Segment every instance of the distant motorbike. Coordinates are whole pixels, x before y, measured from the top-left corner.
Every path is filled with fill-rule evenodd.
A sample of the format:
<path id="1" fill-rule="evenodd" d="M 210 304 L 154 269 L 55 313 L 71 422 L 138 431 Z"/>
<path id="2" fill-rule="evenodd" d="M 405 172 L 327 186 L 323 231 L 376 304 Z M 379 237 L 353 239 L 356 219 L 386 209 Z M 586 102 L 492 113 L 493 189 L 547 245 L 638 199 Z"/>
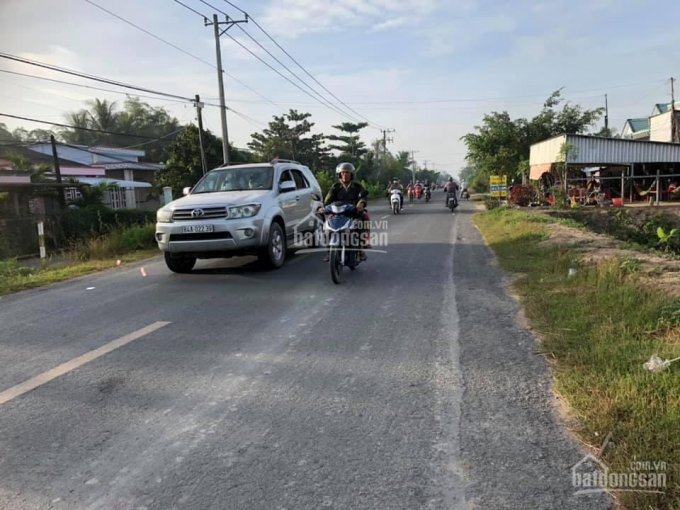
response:
<path id="1" fill-rule="evenodd" d="M 329 257 L 331 278 L 336 285 L 342 282 L 343 267 L 347 267 L 354 271 L 360 262 L 359 252 L 361 246 L 357 224 L 358 218 L 358 211 L 354 205 L 343 203 L 334 203 L 325 207 L 324 211 L 326 215 L 325 228 L 330 233 L 329 240 Z"/>
<path id="2" fill-rule="evenodd" d="M 430 201 L 431 197 L 431 192 L 430 187 L 427 186 L 423 188 L 423 191 L 425 198 L 426 203 Z"/>
<path id="3" fill-rule="evenodd" d="M 422 195 L 422 188 L 420 185 L 416 185 L 415 188 L 415 196 L 419 201 Z"/>
<path id="4" fill-rule="evenodd" d="M 470 198 L 470 194 L 467 189 L 464 189 L 461 194 L 461 198 L 465 200 L 469 200 Z"/>
<path id="5" fill-rule="evenodd" d="M 458 202 L 457 197 L 455 192 L 453 193 L 447 193 L 446 204 L 447 208 L 449 208 L 453 214 L 455 212 L 455 208 L 458 206 Z"/>
<path id="6" fill-rule="evenodd" d="M 402 194 L 401 190 L 397 189 L 393 189 L 390 193 L 390 202 L 392 211 L 394 215 L 400 214 L 402 207 Z"/>
<path id="7" fill-rule="evenodd" d="M 407 191 L 409 199 L 409 202 L 413 202 L 415 196 L 415 192 L 414 188 L 408 188 L 408 191 Z"/>

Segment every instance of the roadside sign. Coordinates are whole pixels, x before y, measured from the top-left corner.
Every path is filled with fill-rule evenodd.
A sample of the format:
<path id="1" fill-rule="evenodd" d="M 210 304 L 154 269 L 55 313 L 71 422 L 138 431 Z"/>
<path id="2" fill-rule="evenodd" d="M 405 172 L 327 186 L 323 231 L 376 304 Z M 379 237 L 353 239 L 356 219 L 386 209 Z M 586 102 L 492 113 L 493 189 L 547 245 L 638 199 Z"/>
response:
<path id="1" fill-rule="evenodd" d="M 501 198 L 507 197 L 507 176 L 503 175 L 503 176 L 492 175 L 490 178 L 490 192 L 491 196 Z"/>

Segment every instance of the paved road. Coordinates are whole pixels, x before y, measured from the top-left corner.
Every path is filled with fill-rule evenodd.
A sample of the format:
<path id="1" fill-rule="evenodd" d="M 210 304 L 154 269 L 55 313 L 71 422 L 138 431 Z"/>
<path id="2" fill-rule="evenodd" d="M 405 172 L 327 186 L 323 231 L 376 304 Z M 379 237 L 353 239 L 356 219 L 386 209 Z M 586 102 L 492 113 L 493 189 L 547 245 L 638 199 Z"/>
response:
<path id="1" fill-rule="evenodd" d="M 177 509 L 435 508 L 526 509 L 609 508 L 604 496 L 573 496 L 570 468 L 584 455 L 560 429 L 551 409 L 550 381 L 544 360 L 535 353 L 535 340 L 516 323 L 517 306 L 504 292 L 503 279 L 470 219 L 473 205 L 466 202 L 454 216 L 439 203 L 408 205 L 405 214 L 392 218 L 382 206 L 372 208 L 372 220 L 389 222 L 387 254 L 375 253 L 340 286 L 333 285 L 319 253 L 295 255 L 281 271 L 263 271 L 248 259 L 201 261 L 190 275 L 171 274 L 159 259 L 139 264 L 0 299 L 0 401 L 0 490 L 0 508 L 23 509 Z M 16 385 L 47 372 L 31 391 Z"/>

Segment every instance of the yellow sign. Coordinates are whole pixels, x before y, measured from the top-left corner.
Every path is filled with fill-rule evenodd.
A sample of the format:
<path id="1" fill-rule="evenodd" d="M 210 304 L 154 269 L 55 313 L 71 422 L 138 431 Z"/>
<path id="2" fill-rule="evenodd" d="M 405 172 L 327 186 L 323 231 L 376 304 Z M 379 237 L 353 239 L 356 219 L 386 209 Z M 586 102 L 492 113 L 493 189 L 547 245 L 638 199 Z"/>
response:
<path id="1" fill-rule="evenodd" d="M 493 175 L 495 176 L 490 176 L 490 192 L 491 196 L 496 197 L 502 198 L 507 197 L 507 176 L 497 176 Z"/>

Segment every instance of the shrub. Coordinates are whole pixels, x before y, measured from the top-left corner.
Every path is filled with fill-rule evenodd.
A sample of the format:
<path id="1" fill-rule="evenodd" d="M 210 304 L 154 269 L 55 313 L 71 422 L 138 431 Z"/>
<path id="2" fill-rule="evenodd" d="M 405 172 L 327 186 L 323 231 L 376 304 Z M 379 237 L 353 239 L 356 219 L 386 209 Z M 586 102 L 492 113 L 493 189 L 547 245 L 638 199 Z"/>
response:
<path id="1" fill-rule="evenodd" d="M 534 196 L 534 191 L 532 187 L 528 185 L 514 185 L 510 187 L 508 195 L 508 203 L 519 206 L 524 207 L 528 206 L 533 200 Z"/>

